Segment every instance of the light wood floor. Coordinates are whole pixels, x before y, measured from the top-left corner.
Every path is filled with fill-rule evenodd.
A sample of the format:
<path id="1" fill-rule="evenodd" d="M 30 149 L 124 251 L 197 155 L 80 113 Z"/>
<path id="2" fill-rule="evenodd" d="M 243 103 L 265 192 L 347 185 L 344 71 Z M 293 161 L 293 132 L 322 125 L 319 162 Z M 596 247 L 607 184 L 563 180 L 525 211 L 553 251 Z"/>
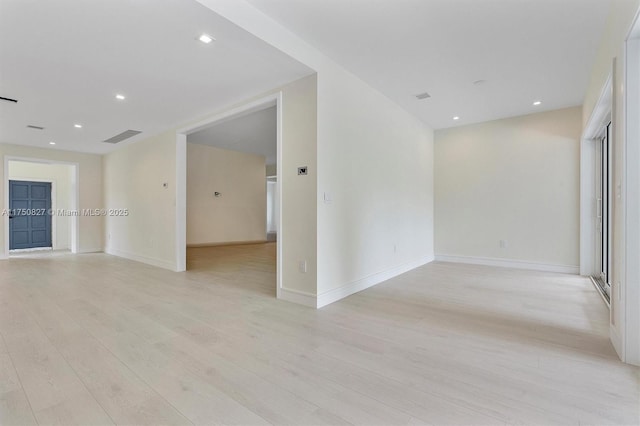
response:
<path id="1" fill-rule="evenodd" d="M 574 276 L 442 263 L 432 263 L 317 311 L 275 299 L 275 245 L 264 245 L 190 249 L 188 273 L 174 273 L 102 254 L 57 256 L 40 258 L 21 257 L 0 263 L 0 424 L 328 424 L 403 425 L 432 424 L 639 424 L 639 370 L 619 362 L 607 338 L 607 310 L 588 280 Z"/>

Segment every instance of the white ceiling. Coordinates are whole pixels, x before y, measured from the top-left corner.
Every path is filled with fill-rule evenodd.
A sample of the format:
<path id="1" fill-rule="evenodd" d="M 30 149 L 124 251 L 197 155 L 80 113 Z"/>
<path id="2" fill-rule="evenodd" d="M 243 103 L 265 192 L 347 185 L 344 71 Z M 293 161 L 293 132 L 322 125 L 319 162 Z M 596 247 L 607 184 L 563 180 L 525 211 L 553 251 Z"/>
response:
<path id="1" fill-rule="evenodd" d="M 0 0 L 0 96 L 18 98 L 18 104 L 0 102 L 0 142 L 31 145 L 57 149 L 103 153 L 209 113 L 314 72 L 305 66 L 192 0 Z M 611 0 L 247 0 L 433 127 L 441 128 L 581 104 Z M 100 142 L 130 128 L 144 133 L 114 146 Z M 204 31 L 218 40 L 208 46 L 194 39 Z M 420 101 L 413 96 L 427 90 L 433 98 Z M 46 127 L 42 132 L 25 128 L 28 124 Z M 126 94 L 126 101 L 116 101 L 115 93 Z M 544 103 L 537 108 L 531 105 L 538 98 Z M 74 129 L 74 123 L 82 123 L 83 129 Z M 485 80 L 484 84 L 474 85 L 475 80 Z"/>
<path id="2" fill-rule="evenodd" d="M 102 153 L 170 128 L 309 74 L 313 71 L 192 0 L 54 0 L 0 0 L 0 96 L 19 99 L 17 104 L 0 101 L 0 142 L 31 145 L 57 149 Z M 128 129 L 141 130 L 142 134 L 115 146 L 100 142 Z M 195 39 L 204 31 L 218 40 L 206 46 Z M 45 127 L 43 131 L 27 129 L 30 124 Z M 116 101 L 116 93 L 127 95 L 126 101 Z M 75 123 L 83 124 L 82 130 L 74 128 Z M 56 142 L 55 148 L 49 145 L 50 140 Z"/>
<path id="3" fill-rule="evenodd" d="M 253 5 L 295 33 L 434 128 L 442 128 L 582 104 L 590 72 L 601 37 L 610 5 L 609 0 L 302 0 L 247 0 Z M 413 96 L 426 91 L 433 97 L 420 101 Z M 543 102 L 538 108 L 531 105 L 535 99 Z M 485 80 L 483 84 L 473 85 L 476 80 Z M 451 119 L 455 116 L 461 117 L 457 122 Z"/>
<path id="4" fill-rule="evenodd" d="M 277 116 L 276 107 L 272 106 L 210 127 L 187 136 L 187 142 L 212 146 L 224 149 L 256 154 L 265 157 L 266 165 L 275 165 L 277 160 Z"/>

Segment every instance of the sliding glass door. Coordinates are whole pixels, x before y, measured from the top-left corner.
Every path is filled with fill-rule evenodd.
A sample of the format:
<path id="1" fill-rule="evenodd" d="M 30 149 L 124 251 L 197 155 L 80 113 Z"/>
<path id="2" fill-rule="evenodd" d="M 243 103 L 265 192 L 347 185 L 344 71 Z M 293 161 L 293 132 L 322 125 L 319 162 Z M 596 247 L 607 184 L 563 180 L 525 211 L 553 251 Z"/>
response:
<path id="1" fill-rule="evenodd" d="M 597 201 L 597 216 L 598 238 L 596 257 L 598 262 L 598 266 L 599 276 L 596 277 L 596 281 L 608 299 L 610 292 L 611 248 L 611 215 L 612 193 L 611 189 L 612 185 L 611 172 L 611 123 L 606 125 L 598 142 L 597 151 L 597 177 L 596 185 Z"/>

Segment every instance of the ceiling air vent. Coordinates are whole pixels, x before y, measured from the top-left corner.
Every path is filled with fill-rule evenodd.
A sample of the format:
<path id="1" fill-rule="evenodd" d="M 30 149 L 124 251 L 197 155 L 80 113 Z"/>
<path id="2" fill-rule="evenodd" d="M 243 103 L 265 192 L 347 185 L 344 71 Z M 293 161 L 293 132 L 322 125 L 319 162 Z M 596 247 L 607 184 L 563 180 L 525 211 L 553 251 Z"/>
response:
<path id="1" fill-rule="evenodd" d="M 141 133 L 141 131 L 133 130 L 128 130 L 119 134 L 108 139 L 103 141 L 103 142 L 108 143 L 115 144 L 132 137 L 137 135 Z"/>
<path id="2" fill-rule="evenodd" d="M 415 95 L 416 98 L 420 100 L 429 98 L 432 96 L 429 93 L 425 92 L 423 93 L 422 93 Z"/>
<path id="3" fill-rule="evenodd" d="M 15 99 L 4 97 L 0 97 L 0 100 L 14 103 L 15 103 L 19 102 Z"/>
<path id="4" fill-rule="evenodd" d="M 32 125 L 27 125 L 26 127 L 31 129 L 38 130 L 44 130 L 44 127 Z"/>

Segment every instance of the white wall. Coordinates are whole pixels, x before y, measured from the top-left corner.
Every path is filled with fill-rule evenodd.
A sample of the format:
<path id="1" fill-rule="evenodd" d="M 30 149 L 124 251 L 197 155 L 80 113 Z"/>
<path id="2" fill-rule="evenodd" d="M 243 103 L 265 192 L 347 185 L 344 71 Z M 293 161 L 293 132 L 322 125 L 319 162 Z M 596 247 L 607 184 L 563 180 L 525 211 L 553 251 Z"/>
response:
<path id="1" fill-rule="evenodd" d="M 211 146 L 187 143 L 187 245 L 198 245 L 266 241 L 266 197 L 265 158 L 258 155 L 216 148 Z M 222 195 L 216 198 L 213 192 L 218 192 Z"/>
<path id="2" fill-rule="evenodd" d="M 75 187 L 72 182 L 73 166 L 58 164 L 49 164 L 15 161 L 10 161 L 9 166 L 8 175 L 10 180 L 37 181 L 43 181 L 52 182 L 52 200 L 53 202 L 52 207 L 56 210 L 66 210 L 70 211 L 74 209 L 73 200 L 75 196 Z M 71 227 L 72 217 L 63 215 L 54 215 L 52 218 L 52 231 L 55 237 L 53 241 L 53 248 L 62 250 L 71 248 Z"/>
<path id="3" fill-rule="evenodd" d="M 130 215 L 106 217 L 105 224 L 106 253 L 112 254 L 174 270 L 176 266 L 175 246 L 176 242 L 176 141 L 175 131 L 168 131 L 127 146 L 103 156 L 104 180 L 104 204 L 106 209 L 128 209 Z"/>
<path id="4" fill-rule="evenodd" d="M 579 147 L 581 128 L 581 107 L 575 107 L 441 130 L 435 132 L 435 248 L 437 257 L 460 257 L 462 261 L 499 260 L 504 262 L 531 263 L 530 267 L 577 273 L 579 262 Z M 501 247 L 500 240 L 506 241 L 506 247 Z"/>
<path id="5" fill-rule="evenodd" d="M 315 296 L 317 287 L 317 274 L 316 263 L 318 238 L 317 211 L 317 76 L 313 75 L 292 83 L 282 88 L 282 150 L 278 165 L 278 179 L 281 184 L 280 200 L 282 211 L 278 239 L 283 248 L 281 273 L 283 284 L 280 294 L 282 298 L 302 303 L 298 296 L 306 298 L 310 295 Z M 301 273 L 298 268 L 300 260 L 308 260 L 307 273 Z M 297 171 L 299 166 L 308 166 L 308 175 L 298 176 Z"/>
<path id="6" fill-rule="evenodd" d="M 105 236 L 108 253 L 173 270 L 181 269 L 177 260 L 179 227 L 176 221 L 178 190 L 186 192 L 186 162 L 177 168 L 179 159 L 176 132 L 185 125 L 127 146 L 104 156 L 105 194 L 105 208 L 127 208 L 131 211 L 129 217 L 110 217 L 106 219 Z M 278 177 L 282 185 L 282 208 L 283 224 L 280 230 L 280 241 L 283 247 L 281 272 L 285 297 L 295 299 L 299 295 L 315 294 L 316 288 L 315 264 L 311 264 L 306 274 L 298 272 L 298 259 L 316 259 L 316 76 L 312 75 L 275 89 L 272 93 L 282 92 L 282 151 Z M 178 169 L 184 171 L 184 188 L 176 188 Z M 297 176 L 298 165 L 306 165 L 310 168 L 308 176 Z M 224 113 L 220 111 L 207 117 L 203 117 L 193 123 L 205 121 Z M 262 94 L 254 99 L 228 107 L 228 111 L 266 95 Z M 265 171 L 263 167 L 260 175 L 264 185 Z M 169 183 L 166 189 L 161 185 Z"/>
<path id="7" fill-rule="evenodd" d="M 627 362 L 640 365 L 640 317 L 634 314 L 639 310 L 640 282 L 636 279 L 628 281 L 627 276 L 638 277 L 640 271 L 628 269 L 638 266 L 637 256 L 627 254 L 627 230 L 625 224 L 625 217 L 628 212 L 627 197 L 630 188 L 637 188 L 640 183 L 636 181 L 626 182 L 630 167 L 635 168 L 639 167 L 637 163 L 627 164 L 625 153 L 627 144 L 637 145 L 638 140 L 625 140 L 626 121 L 625 116 L 626 95 L 625 74 L 625 41 L 630 32 L 632 24 L 640 6 L 640 0 L 615 0 L 612 5 L 601 44 L 592 70 L 583 108 L 583 123 L 586 128 L 593 114 L 607 78 L 611 76 L 613 84 L 612 103 L 613 199 L 612 247 L 613 267 L 611 273 L 611 323 L 610 332 L 611 340 L 621 358 Z"/>
<path id="8" fill-rule="evenodd" d="M 78 153 L 51 149 L 38 148 L 7 144 L 0 144 L 0 157 L 14 157 L 74 163 L 78 165 L 79 178 L 77 183 L 78 199 L 78 209 L 99 209 L 103 207 L 102 198 L 102 161 L 100 155 Z M 78 220 L 78 253 L 103 251 L 103 217 L 97 216 L 80 216 Z M 8 218 L 4 226 L 0 226 L 0 241 L 4 241 L 6 237 L 5 231 L 8 227 Z M 3 244 L 0 244 L 0 258 L 8 257 Z M 5 200 L 5 185 L 0 185 L 0 200 Z M 4 161 L 0 161 L 0 176 L 4 176 Z"/>
<path id="9" fill-rule="evenodd" d="M 319 175 L 318 244 L 318 306 L 326 304 L 432 260 L 433 256 L 433 131 L 385 97 L 348 73 L 337 69 L 329 69 L 318 76 L 318 171 Z M 325 194 L 331 201 L 324 202 Z"/>
<path id="10" fill-rule="evenodd" d="M 300 302 L 321 306 L 394 276 L 433 258 L 433 131 L 408 113 L 278 23 L 241 0 L 197 0 L 202 4 L 315 70 L 318 76 L 317 203 L 318 226 L 317 265 L 310 259 L 309 265 L 318 276 L 317 289 Z M 333 200 L 328 205 L 323 201 L 324 193 L 329 193 Z"/>

